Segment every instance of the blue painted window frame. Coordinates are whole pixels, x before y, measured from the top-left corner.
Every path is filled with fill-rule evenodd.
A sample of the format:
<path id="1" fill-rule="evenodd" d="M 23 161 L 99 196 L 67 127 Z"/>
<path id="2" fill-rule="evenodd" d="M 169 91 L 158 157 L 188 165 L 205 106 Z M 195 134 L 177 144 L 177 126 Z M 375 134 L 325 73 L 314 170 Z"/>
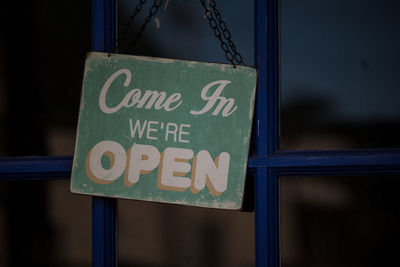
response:
<path id="1" fill-rule="evenodd" d="M 255 155 L 249 158 L 248 165 L 248 172 L 254 174 L 255 184 L 255 220 L 256 266 L 279 267 L 279 175 L 320 175 L 361 174 L 400 174 L 400 149 L 379 150 L 309 151 L 282 151 L 278 150 L 279 128 L 279 62 L 278 58 L 279 42 L 278 0 L 255 0 L 255 52 L 256 66 L 258 70 L 258 81 L 255 117 Z M 93 266 L 117 266 L 116 235 L 116 201 L 110 198 L 92 197 L 92 237 Z M 0 181 L 9 180 L 38 180 L 69 179 L 72 165 L 72 157 L 19 157 L 15 158 L 0 158 Z M 92 47 L 94 51 L 110 52 L 115 41 L 116 17 L 116 9 L 115 0 L 92 0 L 92 19 L 93 28 L 92 35 Z"/>
<path id="2" fill-rule="evenodd" d="M 255 139 L 256 149 L 256 156 L 250 158 L 248 163 L 249 169 L 255 171 L 255 209 L 256 225 L 255 229 L 256 249 L 256 266 L 280 267 L 279 238 L 279 176 L 286 175 L 341 175 L 364 174 L 400 174 L 400 149 L 394 149 L 315 151 L 282 151 L 278 149 L 279 139 L 279 15 L 279 0 L 256 0 L 255 11 L 256 38 L 255 42 L 256 64 L 258 72 L 256 118 L 256 129 L 257 135 Z"/>

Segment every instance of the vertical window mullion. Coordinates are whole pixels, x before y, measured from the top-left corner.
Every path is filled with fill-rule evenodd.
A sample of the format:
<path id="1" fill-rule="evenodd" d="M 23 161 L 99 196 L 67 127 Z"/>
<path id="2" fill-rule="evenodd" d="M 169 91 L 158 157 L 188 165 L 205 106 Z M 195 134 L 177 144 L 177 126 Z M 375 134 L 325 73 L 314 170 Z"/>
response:
<path id="1" fill-rule="evenodd" d="M 255 9 L 255 56 L 258 73 L 257 89 L 255 141 L 256 149 L 256 156 L 265 159 L 265 164 L 266 168 L 258 168 L 255 177 L 255 215 L 256 257 L 256 266 L 279 267 L 279 205 L 278 200 L 279 189 L 277 177 L 273 170 L 268 167 L 269 158 L 278 149 L 279 123 L 279 94 L 278 87 L 279 83 L 278 76 L 278 4 L 277 0 L 256 0 Z"/>
<path id="2" fill-rule="evenodd" d="M 263 266 L 267 266 L 268 241 L 267 220 L 267 175 L 266 168 L 257 168 L 255 176 L 255 233 L 255 250 L 256 257 L 255 261 L 257 267 Z"/>
<path id="3" fill-rule="evenodd" d="M 114 199 L 99 197 L 92 197 L 92 264 L 96 267 L 109 267 L 117 265 L 116 236 L 116 200 Z M 92 0 L 92 47 L 93 51 L 106 52 L 112 52 L 115 43 L 116 37 L 115 31 L 116 27 L 115 0 Z"/>
<path id="4" fill-rule="evenodd" d="M 255 121 L 255 141 L 255 149 L 257 157 L 266 157 L 268 153 L 268 147 L 266 144 L 268 136 L 267 129 L 267 107 L 266 103 L 267 97 L 267 40 L 266 36 L 267 32 L 267 19 L 266 0 L 256 0 L 255 7 L 255 61 L 258 73 L 257 78 L 257 95 L 256 100 Z"/>
<path id="5" fill-rule="evenodd" d="M 267 96 L 266 103 L 267 107 L 266 111 L 267 121 L 267 142 L 269 155 L 271 155 L 278 150 L 279 142 L 279 102 L 279 40 L 278 4 L 278 0 L 266 0 L 267 4 L 266 9 L 266 41 L 267 45 L 266 50 L 267 55 L 266 58 L 266 91 Z"/>

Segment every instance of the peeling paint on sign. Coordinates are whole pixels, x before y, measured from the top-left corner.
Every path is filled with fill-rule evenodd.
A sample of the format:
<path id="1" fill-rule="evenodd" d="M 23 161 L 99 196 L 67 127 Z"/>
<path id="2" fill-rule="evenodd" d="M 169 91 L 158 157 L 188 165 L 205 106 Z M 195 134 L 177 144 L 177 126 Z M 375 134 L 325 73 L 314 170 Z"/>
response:
<path id="1" fill-rule="evenodd" d="M 229 209 L 240 209 L 242 203 L 253 111 L 256 82 L 256 69 L 248 67 L 199 62 L 101 53 L 89 53 L 86 62 L 71 182 L 71 191 L 75 193 L 206 207 Z"/>

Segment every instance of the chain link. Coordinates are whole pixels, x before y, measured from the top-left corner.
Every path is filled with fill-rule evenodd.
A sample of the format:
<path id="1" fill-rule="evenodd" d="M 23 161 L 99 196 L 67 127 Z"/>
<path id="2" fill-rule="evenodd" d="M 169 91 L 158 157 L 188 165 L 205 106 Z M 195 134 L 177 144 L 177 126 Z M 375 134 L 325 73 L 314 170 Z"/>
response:
<path id="1" fill-rule="evenodd" d="M 214 0 L 209 0 L 210 5 L 212 8 L 215 16 L 218 22 L 218 26 L 219 26 L 223 33 L 224 38 L 226 39 L 234 55 L 235 61 L 236 59 L 237 64 L 241 64 L 244 63 L 241 55 L 237 50 L 235 45 L 231 39 L 231 34 L 229 30 L 228 30 L 225 22 L 222 18 L 221 14 L 220 13 L 217 9 L 216 4 Z"/>
<path id="2" fill-rule="evenodd" d="M 236 69 L 236 65 L 244 64 L 241 54 L 238 52 L 236 47 L 232 40 L 232 36 L 230 32 L 227 28 L 226 24 L 217 8 L 216 4 L 214 0 L 207 0 L 208 3 L 211 9 L 207 7 L 206 0 L 199 0 L 205 11 L 205 15 L 208 20 L 210 26 L 213 31 L 216 38 L 220 41 L 220 45 L 225 54 L 225 56 L 234 66 Z M 150 9 L 148 14 L 135 39 L 128 46 L 134 49 L 138 41 L 142 35 L 147 25 L 157 13 L 161 5 L 163 0 L 154 0 L 153 4 Z M 134 11 L 129 20 L 123 27 L 121 31 L 120 38 L 117 39 L 116 46 L 118 50 L 119 42 L 124 39 L 129 30 L 132 23 L 135 18 L 140 12 L 145 4 L 147 0 L 140 0 L 136 6 Z"/>
<path id="3" fill-rule="evenodd" d="M 147 25 L 152 19 L 154 15 L 158 12 L 159 8 L 161 5 L 163 0 L 154 0 L 152 7 L 150 9 L 149 13 L 145 19 L 145 21 L 141 27 L 141 28 L 135 39 L 129 46 L 133 48 L 131 49 L 134 49 L 138 41 L 142 35 Z"/>
<path id="4" fill-rule="evenodd" d="M 205 15 L 209 22 L 210 27 L 214 32 L 215 37 L 220 40 L 220 45 L 225 54 L 225 56 L 234 66 L 236 69 L 236 65 L 244 64 L 241 54 L 237 50 L 235 45 L 231 39 L 231 34 L 222 18 L 220 13 L 217 9 L 216 4 L 214 0 L 208 0 L 209 5 L 212 9 L 212 11 L 208 8 L 204 0 L 200 0 L 201 4 L 205 11 Z M 222 35 L 221 33 L 222 30 Z"/>
<path id="5" fill-rule="evenodd" d="M 154 0 L 153 4 L 150 9 L 148 14 L 145 19 L 139 31 L 134 40 L 127 46 L 132 48 L 133 49 L 134 49 L 138 41 L 142 35 L 148 23 L 152 20 L 153 16 L 155 16 L 159 9 L 159 8 L 162 4 L 163 0 Z M 119 43 L 125 38 L 127 33 L 129 30 L 132 23 L 135 18 L 140 12 L 145 4 L 147 0 L 139 0 L 141 1 L 137 4 L 133 13 L 130 17 L 129 21 L 125 24 L 124 25 L 121 32 L 121 37 L 117 39 L 116 48 L 117 50 L 119 47 Z"/>
<path id="6" fill-rule="evenodd" d="M 126 35 L 130 28 L 132 23 L 141 10 L 143 6 L 146 2 L 148 0 L 140 0 L 138 4 L 136 6 L 134 11 L 130 17 L 129 21 L 123 25 L 123 27 L 121 31 L 120 36 L 117 40 L 116 49 L 118 49 L 119 43 L 122 40 L 126 37 Z"/>

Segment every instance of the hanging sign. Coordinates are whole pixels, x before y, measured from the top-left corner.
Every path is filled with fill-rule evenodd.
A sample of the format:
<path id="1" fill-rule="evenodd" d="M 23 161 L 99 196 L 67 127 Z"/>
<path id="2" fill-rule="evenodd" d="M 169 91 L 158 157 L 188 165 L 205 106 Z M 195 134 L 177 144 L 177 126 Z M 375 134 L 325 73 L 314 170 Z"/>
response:
<path id="1" fill-rule="evenodd" d="M 255 68 L 221 64 L 102 53 L 89 53 L 86 62 L 71 182 L 71 191 L 75 193 L 207 207 L 230 209 L 240 209 L 242 202 L 253 112 L 256 81 L 256 72 Z"/>

